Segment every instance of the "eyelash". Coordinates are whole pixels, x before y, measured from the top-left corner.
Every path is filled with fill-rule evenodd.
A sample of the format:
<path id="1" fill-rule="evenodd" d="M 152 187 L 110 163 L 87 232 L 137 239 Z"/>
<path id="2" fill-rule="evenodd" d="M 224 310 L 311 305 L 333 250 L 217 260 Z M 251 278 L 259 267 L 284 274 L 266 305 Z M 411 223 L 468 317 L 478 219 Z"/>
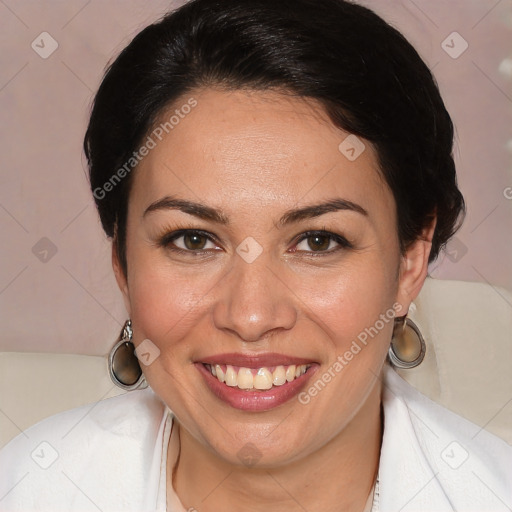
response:
<path id="1" fill-rule="evenodd" d="M 221 245 L 212 234 L 199 229 L 179 229 L 171 232 L 167 232 L 158 238 L 158 246 L 177 253 L 189 255 L 202 256 L 208 255 L 209 250 L 202 249 L 198 250 L 187 250 L 177 247 L 171 247 L 172 242 L 186 235 L 198 235 L 206 237 L 210 241 L 218 245 Z M 312 230 L 302 233 L 294 242 L 294 246 L 309 238 L 316 236 L 324 237 L 339 244 L 336 248 L 324 251 L 292 251 L 295 252 L 300 252 L 308 254 L 313 257 L 317 257 L 325 255 L 330 255 L 344 249 L 352 249 L 353 245 L 344 237 L 335 233 L 329 232 L 324 228 L 320 230 Z"/>

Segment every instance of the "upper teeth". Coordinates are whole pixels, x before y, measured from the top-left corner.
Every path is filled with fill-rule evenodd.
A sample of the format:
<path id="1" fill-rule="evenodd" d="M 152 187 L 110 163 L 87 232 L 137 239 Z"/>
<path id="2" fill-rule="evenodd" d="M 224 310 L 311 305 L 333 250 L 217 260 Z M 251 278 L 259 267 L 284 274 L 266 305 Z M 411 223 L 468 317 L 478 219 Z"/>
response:
<path id="1" fill-rule="evenodd" d="M 237 386 L 240 389 L 252 389 L 265 390 L 270 389 L 273 385 L 279 386 L 291 381 L 305 373 L 311 365 L 293 365 L 285 366 L 281 365 L 274 367 L 262 367 L 258 369 L 253 369 L 245 367 L 238 367 L 231 365 L 211 365 L 207 364 L 206 366 L 217 379 L 229 386 L 233 387 Z"/>

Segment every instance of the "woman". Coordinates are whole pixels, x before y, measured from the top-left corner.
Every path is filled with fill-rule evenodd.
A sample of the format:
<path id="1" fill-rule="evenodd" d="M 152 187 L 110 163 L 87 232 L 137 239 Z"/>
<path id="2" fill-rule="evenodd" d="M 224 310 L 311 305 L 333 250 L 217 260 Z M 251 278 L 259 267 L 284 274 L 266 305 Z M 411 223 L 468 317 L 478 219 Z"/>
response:
<path id="1" fill-rule="evenodd" d="M 458 227 L 465 211 L 452 160 L 453 127 L 431 73 L 408 41 L 368 9 L 342 0 L 194 0 L 142 31 L 110 66 L 96 96 L 84 145 L 89 164 L 91 187 L 105 232 L 112 238 L 113 267 L 130 318 L 109 357 L 112 378 L 130 393 L 48 418 L 14 440 L 2 452 L 1 510 L 170 510 L 386 511 L 509 510 L 512 487 L 512 449 L 502 441 L 425 398 L 405 383 L 387 364 L 388 351 L 395 364 L 411 367 L 421 362 L 424 346 L 405 315 L 426 279 L 427 268 Z M 413 334 L 412 356 L 403 344 Z"/>

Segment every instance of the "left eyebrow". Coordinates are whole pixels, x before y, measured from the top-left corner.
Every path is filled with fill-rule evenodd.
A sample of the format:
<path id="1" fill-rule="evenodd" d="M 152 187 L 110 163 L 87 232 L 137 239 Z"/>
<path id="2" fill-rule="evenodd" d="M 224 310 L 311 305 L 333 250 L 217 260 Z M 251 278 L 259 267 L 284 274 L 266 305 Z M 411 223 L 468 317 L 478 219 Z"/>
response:
<path id="1" fill-rule="evenodd" d="M 356 203 L 340 198 L 335 198 L 325 202 L 306 206 L 302 208 L 289 210 L 281 217 L 278 223 L 278 227 L 280 227 L 306 219 L 317 217 L 327 213 L 346 210 L 356 212 L 368 218 L 368 212 L 363 207 Z"/>

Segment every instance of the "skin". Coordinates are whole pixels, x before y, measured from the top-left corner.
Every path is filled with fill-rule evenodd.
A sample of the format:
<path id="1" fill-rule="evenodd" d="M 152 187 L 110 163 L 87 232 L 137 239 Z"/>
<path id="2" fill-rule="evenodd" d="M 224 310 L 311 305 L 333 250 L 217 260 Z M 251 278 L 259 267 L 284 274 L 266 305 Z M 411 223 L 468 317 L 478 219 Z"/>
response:
<path id="1" fill-rule="evenodd" d="M 141 161 L 133 177 L 127 220 L 127 276 L 123 274 L 114 249 L 113 268 L 134 328 L 134 345 L 147 338 L 159 348 L 160 356 L 143 369 L 148 383 L 176 415 L 180 438 L 180 457 L 174 472 L 168 467 L 168 490 L 172 484 L 184 506 L 206 512 L 230 509 L 253 511 L 307 511 L 362 510 L 377 473 L 382 430 L 380 412 L 382 384 L 381 374 L 392 333 L 392 320 L 306 406 L 295 398 L 267 412 L 243 412 L 214 397 L 192 362 L 211 355 L 228 352 L 276 352 L 306 358 L 320 363 L 312 382 L 322 375 L 361 333 L 397 302 L 404 308 L 397 316 L 404 315 L 424 283 L 435 222 L 402 256 L 399 249 L 394 198 L 379 173 L 375 152 L 367 140 L 365 151 L 352 163 L 337 148 L 348 134 L 335 127 L 317 103 L 272 92 L 228 91 L 212 88 L 197 90 L 175 104 L 172 110 L 193 96 L 199 104 Z M 369 215 L 347 210 L 332 212 L 281 227 L 276 222 L 288 210 L 337 197 L 359 204 Z M 190 200 L 220 209 L 230 222 L 223 226 L 174 209 L 143 211 L 165 195 Z M 215 235 L 217 242 L 200 237 L 195 247 L 202 247 L 205 255 L 179 254 L 158 244 L 159 237 L 176 229 L 200 229 Z M 295 242 L 307 230 L 324 230 L 346 237 L 354 246 L 345 249 L 336 242 L 321 238 L 320 249 L 312 238 Z M 253 237 L 264 251 L 249 264 L 235 250 L 246 237 Z M 236 453 L 251 442 L 261 456 L 253 467 L 245 466 Z M 186 248 L 184 238 L 173 241 L 177 247 Z"/>

